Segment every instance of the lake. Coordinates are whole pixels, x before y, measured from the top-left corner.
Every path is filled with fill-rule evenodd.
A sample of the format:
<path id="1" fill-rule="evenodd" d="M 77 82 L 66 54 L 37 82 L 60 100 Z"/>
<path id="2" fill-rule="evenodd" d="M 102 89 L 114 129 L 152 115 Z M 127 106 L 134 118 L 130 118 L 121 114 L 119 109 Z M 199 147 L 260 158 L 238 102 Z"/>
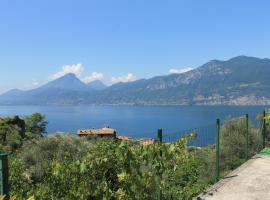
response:
<path id="1" fill-rule="evenodd" d="M 31 114 L 37 112 L 44 114 L 49 122 L 48 129 L 48 134 L 59 132 L 69 132 L 76 133 L 78 129 L 100 128 L 105 126 L 109 126 L 118 130 L 118 134 L 139 137 L 155 137 L 158 128 L 162 128 L 164 130 L 164 134 L 179 133 L 196 128 L 205 127 L 213 127 L 214 130 L 217 117 L 223 120 L 229 117 L 236 117 L 248 113 L 253 120 L 259 112 L 261 112 L 267 107 L 263 106 L 0 106 L 0 117 L 18 115 L 22 116 Z"/>

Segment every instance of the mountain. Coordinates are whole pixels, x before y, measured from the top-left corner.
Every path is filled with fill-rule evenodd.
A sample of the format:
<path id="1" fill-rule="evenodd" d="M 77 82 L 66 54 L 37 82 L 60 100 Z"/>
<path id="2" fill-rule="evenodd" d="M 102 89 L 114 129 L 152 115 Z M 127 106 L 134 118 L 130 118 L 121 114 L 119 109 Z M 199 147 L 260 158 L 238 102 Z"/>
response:
<path id="1" fill-rule="evenodd" d="M 0 104 L 2 99 L 2 103 L 4 99 L 5 101 L 3 102 L 11 102 L 15 99 L 20 99 L 20 98 L 24 93 L 24 91 L 16 89 L 13 89 L 1 95 L 0 96 Z"/>
<path id="2" fill-rule="evenodd" d="M 70 105 L 75 103 L 75 102 L 80 104 L 83 102 L 82 99 L 85 96 L 89 96 L 93 90 L 87 85 L 81 81 L 73 74 L 68 74 L 64 76 L 50 82 L 36 89 L 30 90 L 28 91 L 12 90 L 1 95 L 0 96 L 0 104 L 9 105 L 15 105 L 13 104 L 19 105 L 23 104 L 24 105 L 46 105 L 50 104 L 61 105 Z"/>
<path id="3" fill-rule="evenodd" d="M 66 104 L 76 105 L 81 104 L 138 104 L 155 105 L 159 104 L 166 105 L 168 104 L 173 105 L 177 104 L 184 105 L 214 105 L 218 104 L 235 105 L 251 105 L 266 104 L 270 105 L 270 81 L 269 77 L 270 71 L 270 59 L 262 59 L 253 57 L 239 56 L 226 61 L 216 60 L 212 60 L 193 70 L 180 74 L 172 74 L 165 76 L 160 76 L 149 79 L 143 79 L 132 82 L 124 83 L 118 83 L 106 88 L 100 89 L 87 85 L 83 83 L 73 75 L 67 75 L 63 77 L 34 90 L 28 91 L 11 91 L 0 96 L 0 104 L 55 104 L 59 105 Z"/>
<path id="4" fill-rule="evenodd" d="M 108 87 L 103 83 L 103 82 L 99 80 L 94 80 L 96 81 L 93 81 L 87 84 L 91 89 L 96 90 L 104 90 L 106 88 Z"/>
<path id="5" fill-rule="evenodd" d="M 39 90 L 44 89 L 42 90 L 55 89 L 65 90 L 82 91 L 89 91 L 89 87 L 79 79 L 77 78 L 75 74 L 69 73 L 64 76 L 50 82 L 43 86 L 37 89 Z"/>
<path id="6" fill-rule="evenodd" d="M 230 104 L 228 105 L 243 105 L 270 104 L 270 81 L 269 77 L 270 69 L 270 59 L 261 59 L 253 57 L 239 56 L 226 61 L 213 60 L 191 71 L 180 74 L 173 74 L 166 76 L 161 76 L 146 80 L 145 79 L 127 83 L 120 83 L 112 86 L 103 92 L 101 100 L 106 99 L 103 103 L 136 104 L 163 104 L 202 105 Z"/>

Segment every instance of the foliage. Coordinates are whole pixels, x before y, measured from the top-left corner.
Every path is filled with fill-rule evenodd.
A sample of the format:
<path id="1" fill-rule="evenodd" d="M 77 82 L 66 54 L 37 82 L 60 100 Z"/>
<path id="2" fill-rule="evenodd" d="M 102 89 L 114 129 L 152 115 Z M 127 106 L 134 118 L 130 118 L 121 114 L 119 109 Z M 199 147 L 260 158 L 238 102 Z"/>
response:
<path id="1" fill-rule="evenodd" d="M 42 136 L 42 134 L 46 132 L 47 124 L 49 123 L 45 120 L 45 116 L 39 113 L 32 114 L 34 115 L 24 117 L 24 120 L 20 119 L 18 116 L 5 118 L 0 118 L 0 150 L 8 152 L 13 152 L 20 148 L 22 145 L 24 141 Z"/>
<path id="2" fill-rule="evenodd" d="M 132 142 L 109 139 L 78 137 L 71 134 L 62 135 L 57 134 L 41 137 L 46 130 L 47 122 L 42 114 L 35 114 L 25 118 L 26 124 L 26 131 L 33 131 L 23 137 L 20 133 L 20 128 L 15 124 L 0 123 L 0 139 L 2 147 L 12 152 L 10 156 L 10 181 L 11 195 L 21 199 L 34 195 L 36 199 L 55 200 L 84 199 L 95 200 L 103 199 L 111 200 L 156 199 L 161 190 L 164 199 L 191 199 L 215 181 L 215 161 L 216 157 L 215 144 L 200 148 L 187 146 L 192 136 L 187 136 L 174 143 L 156 143 L 144 146 Z M 246 133 L 246 121 L 242 118 L 234 118 L 225 121 L 221 128 L 220 137 L 221 170 L 224 175 L 237 167 L 245 161 Z M 250 157 L 261 148 L 261 139 L 260 130 L 253 127 L 249 121 L 249 150 Z"/>
<path id="3" fill-rule="evenodd" d="M 0 118 L 0 126 L 5 126 L 7 125 L 12 126 L 16 126 L 18 131 L 19 131 L 19 134 L 21 138 L 24 138 L 25 136 L 25 124 L 24 120 L 20 119 L 20 117 L 18 116 L 13 116 L 15 117 Z"/>
<path id="4" fill-rule="evenodd" d="M 265 119 L 267 123 L 270 123 L 270 114 L 268 113 L 267 113 L 264 119 Z"/>
<path id="5" fill-rule="evenodd" d="M 199 164 L 195 158 L 194 153 L 188 151 L 186 138 L 182 139 L 174 144 L 155 144 L 144 146 L 123 141 L 116 141 L 108 139 L 97 139 L 95 143 L 69 135 L 55 135 L 37 139 L 26 143 L 11 163 L 10 168 L 11 173 L 10 180 L 12 194 L 22 199 L 30 195 L 35 195 L 36 199 L 119 199 L 156 199 L 161 187 L 165 199 L 189 199 L 201 191 L 206 186 L 198 178 L 199 174 L 198 167 Z"/>
<path id="6" fill-rule="evenodd" d="M 26 166 L 21 160 L 12 156 L 10 157 L 9 166 L 9 178 L 11 194 L 12 196 L 16 196 L 19 199 L 24 199 L 27 197 L 29 192 L 29 188 L 31 188 L 31 180 L 30 182 L 29 177 L 26 173 Z"/>
<path id="7" fill-rule="evenodd" d="M 266 146 L 270 146 L 270 115 L 269 110 L 267 110 L 265 118 L 263 118 L 263 116 L 261 115 L 258 116 L 258 120 L 262 121 L 260 122 L 262 123 L 264 119 L 265 119 L 266 124 L 265 131 L 266 142 Z"/>
<path id="8" fill-rule="evenodd" d="M 236 168 L 246 161 L 246 137 L 247 131 L 246 122 L 245 118 L 233 118 L 227 119 L 221 127 L 220 136 L 220 168 L 221 176 L 226 176 L 228 173 Z M 210 145 L 205 147 L 197 149 L 196 152 L 196 156 L 200 163 L 200 180 L 206 183 L 211 184 L 215 183 L 216 169 L 216 149 L 215 145 Z M 248 136 L 248 143 L 249 141 L 248 150 L 249 158 L 255 154 L 262 149 L 262 132 L 261 128 L 254 128 L 251 122 L 249 120 L 248 125 L 249 129 Z"/>
<path id="9" fill-rule="evenodd" d="M 30 116 L 25 116 L 24 119 L 26 126 L 26 133 L 27 137 L 32 138 L 38 137 L 42 136 L 42 134 L 46 133 L 46 130 L 48 123 L 45 119 L 45 116 L 39 113 L 35 113 Z"/>
<path id="10" fill-rule="evenodd" d="M 221 129 L 220 139 L 221 157 L 221 169 L 225 171 L 229 171 L 236 168 L 244 162 L 246 157 L 246 137 L 247 131 L 246 122 L 245 118 L 234 118 L 226 121 Z M 248 151 L 249 157 L 253 155 L 261 149 L 261 134 L 258 129 L 253 128 L 252 124 L 249 122 L 248 142 L 249 140 Z"/>
<path id="11" fill-rule="evenodd" d="M 213 184 L 215 181 L 216 171 L 216 149 L 215 145 L 210 145 L 199 149 L 197 149 L 196 154 L 199 164 L 200 163 L 199 167 L 200 173 L 199 179 L 207 184 Z"/>
<path id="12" fill-rule="evenodd" d="M 2 124 L 1 126 L 0 124 L 0 136 L 1 150 L 4 151 L 13 151 L 17 149 L 21 144 L 22 143 L 22 139 L 19 133 L 19 128 L 15 125 Z"/>
<path id="13" fill-rule="evenodd" d="M 8 198 L 10 199 L 8 200 L 15 200 L 18 198 L 14 196 L 12 196 Z M 5 200 L 6 198 L 6 196 L 0 196 L 0 200 Z M 26 200 L 35 200 L 34 196 L 31 197 Z"/>

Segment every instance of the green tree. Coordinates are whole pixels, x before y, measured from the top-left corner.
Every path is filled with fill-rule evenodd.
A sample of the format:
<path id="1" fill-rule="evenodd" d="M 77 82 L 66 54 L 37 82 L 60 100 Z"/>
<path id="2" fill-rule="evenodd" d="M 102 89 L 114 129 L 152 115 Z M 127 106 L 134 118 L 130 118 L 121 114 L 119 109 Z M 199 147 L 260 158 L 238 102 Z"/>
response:
<path id="1" fill-rule="evenodd" d="M 19 129 L 16 125 L 2 124 L 0 126 L 0 141 L 2 150 L 7 151 L 11 151 L 11 152 L 17 149 L 21 146 L 22 142 L 22 140 Z"/>
<path id="2" fill-rule="evenodd" d="M 45 115 L 43 115 L 39 113 L 35 113 L 30 116 L 25 116 L 24 119 L 26 127 L 26 136 L 29 138 L 33 138 L 43 136 L 44 133 L 46 133 L 46 131 L 48 123 L 46 120 Z"/>

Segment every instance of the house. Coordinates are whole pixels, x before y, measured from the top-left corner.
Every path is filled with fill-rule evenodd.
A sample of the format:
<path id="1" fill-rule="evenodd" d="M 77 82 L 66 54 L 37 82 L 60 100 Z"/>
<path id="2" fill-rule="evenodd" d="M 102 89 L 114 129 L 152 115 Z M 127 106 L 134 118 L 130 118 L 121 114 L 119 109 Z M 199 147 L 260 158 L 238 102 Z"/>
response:
<path id="1" fill-rule="evenodd" d="M 78 136 L 87 136 L 91 135 L 92 136 L 105 137 L 109 137 L 116 138 L 116 134 L 117 132 L 116 130 L 111 128 L 105 127 L 106 128 L 96 129 L 92 129 L 78 130 L 77 133 Z"/>
<path id="2" fill-rule="evenodd" d="M 157 139 L 149 138 L 144 138 L 136 139 L 129 136 L 117 136 L 117 139 L 120 140 L 135 142 L 141 145 L 146 146 L 151 144 L 155 144 L 153 143 L 157 142 Z"/>

